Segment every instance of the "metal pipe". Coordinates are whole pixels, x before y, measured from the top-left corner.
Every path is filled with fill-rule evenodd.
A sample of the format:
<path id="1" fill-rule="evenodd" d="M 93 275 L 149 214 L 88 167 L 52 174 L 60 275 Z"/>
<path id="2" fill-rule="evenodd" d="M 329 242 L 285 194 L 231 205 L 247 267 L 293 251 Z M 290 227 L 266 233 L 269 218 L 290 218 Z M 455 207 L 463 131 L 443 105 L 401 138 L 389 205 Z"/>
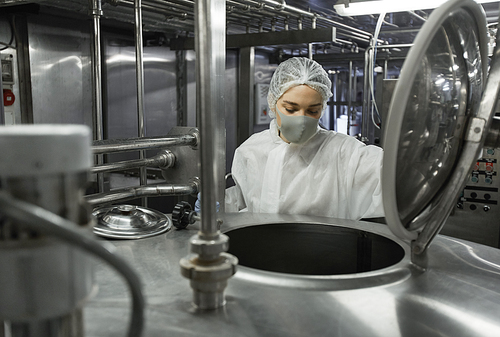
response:
<path id="1" fill-rule="evenodd" d="M 89 195 L 85 196 L 86 201 L 91 205 L 94 206 L 120 201 L 124 201 L 143 197 L 164 196 L 196 195 L 198 192 L 198 181 L 193 181 L 185 185 L 179 184 L 147 186 L 140 186 L 114 190 L 109 192 Z"/>
<path id="2" fill-rule="evenodd" d="M 137 95 L 138 130 L 138 136 L 142 138 L 146 136 L 145 115 L 144 90 L 144 74 L 143 51 L 142 17 L 141 0 L 134 0 L 134 7 L 135 29 L 136 64 Z M 140 167 L 140 185 L 142 186 L 147 185 L 147 176 L 146 167 Z M 140 159 L 144 160 L 146 158 L 146 154 L 145 150 L 140 150 Z M 147 207 L 147 201 L 144 197 L 143 202 L 143 206 Z"/>
<path id="3" fill-rule="evenodd" d="M 155 156 L 151 158 L 140 159 L 136 160 L 124 161 L 114 163 L 110 163 L 98 166 L 91 168 L 91 173 L 112 172 L 110 171 L 122 170 L 145 167 L 158 167 L 162 169 L 165 169 L 173 167 L 175 160 L 175 155 L 170 151 L 166 150 L 161 152 Z"/>
<path id="4" fill-rule="evenodd" d="M 373 62 L 373 46 L 369 45 L 365 51 L 364 66 L 364 71 L 363 75 L 364 79 L 363 88 L 363 97 L 362 114 L 361 137 L 363 141 L 368 141 L 368 126 L 369 110 L 370 95 L 369 80 L 368 76 L 372 76 L 369 73 L 368 75 L 370 67 L 369 66 L 370 62 Z M 386 45 L 377 47 L 377 49 L 383 50 L 393 48 L 411 48 L 414 44 L 394 44 L 390 45 Z"/>
<path id="5" fill-rule="evenodd" d="M 352 60 L 350 61 L 349 62 L 349 74 L 347 100 L 347 134 L 350 135 L 351 119 L 351 112 L 352 86 L 352 78 L 353 64 Z"/>
<path id="6" fill-rule="evenodd" d="M 123 276 L 130 290 L 132 304 L 127 336 L 132 337 L 137 337 L 142 335 L 144 324 L 144 312 L 145 302 L 141 282 L 136 272 L 120 257 L 115 252 L 114 246 L 94 239 L 79 229 L 79 225 L 73 222 L 36 205 L 12 197 L 4 191 L 0 191 L 0 212 L 18 221 L 31 230 L 40 232 L 58 239 L 102 259 Z M 20 332 L 18 336 L 69 336 L 68 325 L 59 331 L 55 331 L 55 324 L 47 325 L 42 329 L 37 329 L 36 321 L 32 321 L 30 328 Z M 27 252 L 22 252 L 20 256 L 19 260 L 26 260 Z M 74 336 L 82 336 L 84 331 L 77 331 Z M 53 278 L 64 278 L 59 272 Z M 66 249 L 64 253 L 74 255 Z M 78 310 L 81 318 L 81 309 Z M 0 329 L 3 332 L 3 325 Z"/>
<path id="7" fill-rule="evenodd" d="M 91 36 L 92 40 L 92 55 L 91 59 L 92 67 L 92 85 L 93 83 L 92 99 L 94 132 L 94 140 L 99 141 L 103 139 L 103 128 L 102 97 L 102 70 L 101 47 L 101 41 L 100 18 L 103 14 L 101 0 L 89 0 L 90 9 L 92 18 L 93 35 Z M 104 177 L 101 173 L 97 175 L 98 188 L 99 192 L 104 192 Z M 102 165 L 104 161 L 102 155 L 97 155 L 97 165 Z"/>
<path id="8" fill-rule="evenodd" d="M 121 152 L 133 151 L 171 146 L 196 146 L 198 143 L 198 136 L 196 132 L 192 134 L 175 136 L 161 137 L 137 138 L 94 141 L 92 146 L 92 150 L 94 154 L 112 153 Z"/>
<path id="9" fill-rule="evenodd" d="M 369 112 L 368 109 L 370 93 L 368 76 L 370 76 L 369 71 L 369 63 L 371 59 L 372 48 L 366 48 L 365 53 L 364 69 L 363 78 L 364 83 L 363 90 L 363 97 L 362 114 L 361 135 L 361 139 L 363 142 L 368 140 L 368 116 Z"/>
<path id="10" fill-rule="evenodd" d="M 221 156 L 224 150 L 224 110 L 222 89 L 224 81 L 225 57 L 225 0 L 201 0 L 196 2 L 195 11 L 197 20 L 195 26 L 196 73 L 197 93 L 197 119 L 199 123 L 201 140 L 200 144 L 201 164 L 201 181 L 202 211 L 203 217 L 201 225 L 200 236 L 205 238 L 218 237 L 219 233 L 216 210 L 214 206 L 221 195 L 217 192 L 221 176 Z M 218 17 L 214 18 L 216 13 Z"/>

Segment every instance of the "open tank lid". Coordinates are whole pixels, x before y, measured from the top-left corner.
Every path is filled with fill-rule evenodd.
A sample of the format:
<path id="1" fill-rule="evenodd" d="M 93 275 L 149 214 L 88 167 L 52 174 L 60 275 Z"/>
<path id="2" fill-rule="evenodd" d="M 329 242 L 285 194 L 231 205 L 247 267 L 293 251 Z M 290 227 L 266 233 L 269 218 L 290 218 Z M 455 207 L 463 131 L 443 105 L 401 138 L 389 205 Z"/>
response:
<path id="1" fill-rule="evenodd" d="M 97 222 L 93 229 L 95 234 L 102 237 L 114 239 L 137 239 L 144 238 L 160 234 L 170 230 L 172 223 L 170 219 L 164 214 L 158 211 L 144 207 L 129 205 L 116 205 L 97 209 L 92 213 L 96 218 Z"/>
<path id="2" fill-rule="evenodd" d="M 382 179 L 383 185 L 383 200 L 387 224 L 395 235 L 404 240 L 417 241 L 416 254 L 424 250 L 443 226 L 464 186 L 469 172 L 478 155 L 484 141 L 483 131 L 491 121 L 491 110 L 488 116 L 480 116 L 482 94 L 487 72 L 487 36 L 485 15 L 481 7 L 471 0 L 451 0 L 434 10 L 419 32 L 401 70 L 401 74 L 393 95 L 384 129 L 384 155 Z"/>

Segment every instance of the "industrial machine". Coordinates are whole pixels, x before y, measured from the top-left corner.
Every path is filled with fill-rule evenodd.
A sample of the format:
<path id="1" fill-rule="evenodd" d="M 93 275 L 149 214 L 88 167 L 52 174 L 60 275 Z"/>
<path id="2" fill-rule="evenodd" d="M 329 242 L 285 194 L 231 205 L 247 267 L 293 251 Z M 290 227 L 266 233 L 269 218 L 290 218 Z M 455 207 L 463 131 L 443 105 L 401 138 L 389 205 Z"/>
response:
<path id="1" fill-rule="evenodd" d="M 500 122 L 494 118 L 500 87 L 500 46 L 488 63 L 486 22 L 483 10 L 473 0 L 452 0 L 434 10 L 420 30 L 407 55 L 389 107 L 382 136 L 384 150 L 383 195 L 387 224 L 297 215 L 217 212 L 213 205 L 224 199 L 225 139 L 221 80 L 225 74 L 226 33 L 224 1 L 204 0 L 194 2 L 194 19 L 194 39 L 190 36 L 177 36 L 170 44 L 180 51 L 194 45 L 196 53 L 196 83 L 197 127 L 173 128 L 159 137 L 145 137 L 142 62 L 137 62 L 138 137 L 103 140 L 99 32 L 102 2 L 90 1 L 93 24 L 92 100 L 95 123 L 93 142 L 88 127 L 56 125 L 0 126 L 0 250 L 0 316 L 0 336 L 125 336 L 214 336 L 494 336 L 500 334 L 500 251 L 471 241 L 439 235 L 457 201 L 470 208 L 472 199 L 492 206 L 495 196 L 485 197 L 488 190 L 467 188 L 474 177 L 482 184 L 496 172 L 494 153 L 480 155 L 483 148 L 495 149 L 500 146 Z M 202 212 L 189 218 L 189 225 L 172 229 L 170 217 L 141 206 L 116 203 L 165 195 L 194 195 L 201 192 Z M 140 168 L 138 186 L 107 190 L 103 173 L 126 168 Z M 105 154 L 139 151 L 139 158 L 107 163 Z M 165 182 L 149 185 L 146 166 L 157 166 Z M 98 189 L 97 193 L 83 195 L 84 181 L 90 171 Z M 248 71 L 255 52 L 242 45 L 243 70 Z M 137 27 L 142 27 L 141 1 L 134 1 Z M 297 13 L 297 8 L 273 1 L 276 10 Z M 366 43 L 368 69 L 377 48 Z M 95 265 L 82 250 L 109 262 Z M 91 226 L 97 235 L 120 240 L 98 241 L 89 233 Z M 141 58 L 142 36 L 137 32 L 136 54 Z M 110 264 L 123 275 L 130 291 L 117 274 L 108 272 Z M 353 28 L 349 32 L 365 43 L 367 37 Z M 81 6 L 80 0 L 62 2 L 59 6 Z M 348 112 L 355 85 L 349 84 Z M 269 35 L 270 42 L 287 35 Z M 473 198 L 470 190 L 484 193 Z M 94 284 L 100 286 L 92 298 Z M 163 1 L 151 1 L 161 8 Z M 129 327 L 123 324 L 129 314 Z M 312 55 L 313 45 L 306 47 Z"/>

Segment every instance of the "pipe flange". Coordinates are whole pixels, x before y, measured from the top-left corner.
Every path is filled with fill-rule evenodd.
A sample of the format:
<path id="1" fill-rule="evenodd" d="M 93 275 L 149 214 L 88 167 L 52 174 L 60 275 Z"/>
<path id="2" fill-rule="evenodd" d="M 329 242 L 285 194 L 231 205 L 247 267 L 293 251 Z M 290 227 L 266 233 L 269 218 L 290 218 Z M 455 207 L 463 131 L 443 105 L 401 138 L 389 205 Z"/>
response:
<path id="1" fill-rule="evenodd" d="M 218 237 L 212 240 L 208 240 L 200 238 L 199 235 L 195 235 L 190 239 L 191 251 L 196 254 L 199 254 L 201 258 L 208 257 L 216 256 L 220 253 L 228 251 L 229 245 L 229 239 L 227 235 L 219 233 Z"/>
<path id="2" fill-rule="evenodd" d="M 181 271 L 182 275 L 192 281 L 196 281 L 206 283 L 225 281 L 233 275 L 235 274 L 238 261 L 236 257 L 228 253 L 220 253 L 220 256 L 216 259 L 209 262 L 200 261 L 197 254 L 192 254 L 181 259 L 180 262 Z"/>
<path id="3" fill-rule="evenodd" d="M 227 285 L 227 280 L 235 274 L 238 260 L 235 256 L 227 253 L 222 253 L 216 259 L 209 262 L 199 260 L 197 255 L 192 255 L 180 260 L 181 274 L 190 280 L 190 284 L 193 291 L 193 304 L 200 309 L 215 309 L 221 307 L 225 304 L 224 291 Z"/>

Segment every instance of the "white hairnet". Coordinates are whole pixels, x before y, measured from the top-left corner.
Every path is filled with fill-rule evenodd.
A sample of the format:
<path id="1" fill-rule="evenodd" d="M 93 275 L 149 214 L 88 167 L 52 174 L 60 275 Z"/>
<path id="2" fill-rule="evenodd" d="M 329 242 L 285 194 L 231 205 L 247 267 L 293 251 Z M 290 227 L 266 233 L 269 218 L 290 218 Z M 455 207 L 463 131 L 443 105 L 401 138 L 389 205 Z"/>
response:
<path id="1" fill-rule="evenodd" d="M 269 114 L 271 118 L 276 118 L 275 107 L 277 102 L 282 95 L 289 89 L 295 86 L 305 84 L 318 92 L 322 98 L 322 115 L 327 105 L 327 100 L 332 96 L 331 89 L 331 82 L 326 72 L 320 64 L 313 60 L 303 57 L 294 57 L 282 62 L 277 68 L 272 77 L 267 98 L 270 110 Z"/>

